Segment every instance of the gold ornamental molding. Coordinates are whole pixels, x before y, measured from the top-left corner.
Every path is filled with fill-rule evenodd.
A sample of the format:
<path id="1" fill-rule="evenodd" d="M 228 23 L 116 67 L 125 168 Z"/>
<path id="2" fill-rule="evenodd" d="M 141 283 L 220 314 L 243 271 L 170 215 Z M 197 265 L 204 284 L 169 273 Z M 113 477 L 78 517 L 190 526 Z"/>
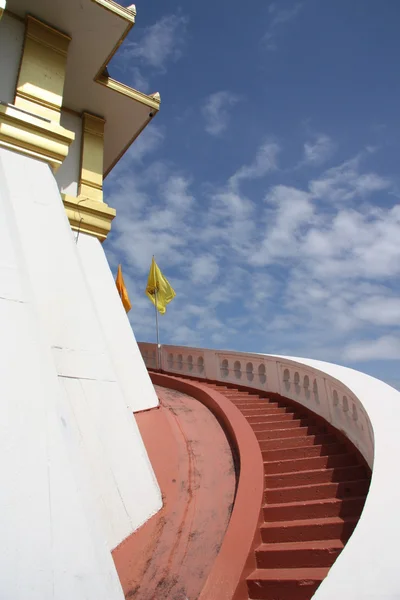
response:
<path id="1" fill-rule="evenodd" d="M 78 196 L 87 198 L 101 202 L 103 201 L 103 193 L 102 189 L 103 181 L 104 134 L 105 119 L 85 112 L 82 116 L 82 138 L 80 178 L 78 188 Z"/>
<path id="2" fill-rule="evenodd" d="M 70 145 L 75 138 L 75 134 L 60 125 L 61 106 L 62 105 L 67 55 L 70 37 L 29 15 L 25 18 L 25 31 L 24 44 L 18 74 L 14 104 L 0 104 L 0 146 L 48 162 L 55 172 L 67 156 Z"/>
<path id="3" fill-rule="evenodd" d="M 65 209 L 71 228 L 75 231 L 85 233 L 97 237 L 101 242 L 105 240 L 111 229 L 111 223 L 116 214 L 115 210 L 104 203 L 86 198 L 77 198 L 63 193 L 62 197 Z"/>
<path id="4" fill-rule="evenodd" d="M 95 236 L 101 241 L 105 240 L 111 228 L 111 223 L 116 214 L 115 210 L 103 202 L 103 193 L 102 189 L 103 181 L 104 130 L 105 122 L 104 118 L 85 112 L 82 116 L 82 129 L 81 162 L 78 189 L 78 198 L 66 194 L 62 195 L 64 205 L 72 230 Z"/>
<path id="5" fill-rule="evenodd" d="M 18 77 L 14 104 L 17 107 L 60 124 L 61 109 L 62 105 L 68 48 L 71 38 L 63 33 L 38 20 L 29 14 L 26 18 L 24 45 Z"/>
<path id="6" fill-rule="evenodd" d="M 69 147 L 75 138 L 75 134 L 56 123 L 26 113 L 10 105 L 0 105 L 0 146 L 44 161 L 50 164 L 50 165 L 55 172 L 62 163 L 68 153 Z"/>
<path id="7" fill-rule="evenodd" d="M 47 162 L 55 172 L 67 155 L 76 134 L 60 126 L 63 107 L 67 59 L 71 37 L 31 15 L 25 17 L 25 33 L 23 49 L 16 84 L 14 104 L 0 105 L 0 147 L 5 147 Z M 116 211 L 103 202 L 103 178 L 159 110 L 161 101 L 159 93 L 146 95 L 109 77 L 107 66 L 112 57 L 123 41 L 135 22 L 136 6 L 123 7 L 112 0 L 90 0 L 95 4 L 124 20 L 126 25 L 118 40 L 94 77 L 94 82 L 119 95 L 124 96 L 142 105 L 143 122 L 138 124 L 129 142 L 121 144 L 122 148 L 111 165 L 107 165 L 107 173 L 104 172 L 104 138 L 105 118 L 87 112 L 81 113 L 82 127 L 82 136 L 77 197 L 61 194 L 71 229 L 95 236 L 102 241 L 108 236 Z M 0 0 L 0 18 L 5 5 L 5 0 Z M 148 117 L 143 105 L 149 109 Z"/>
<path id="8" fill-rule="evenodd" d="M 117 15 L 126 20 L 131 24 L 131 26 L 135 23 L 136 11 L 136 7 L 133 3 L 130 7 L 124 7 L 120 5 L 112 0 L 92 0 L 92 2 L 101 6 L 110 12 Z"/>

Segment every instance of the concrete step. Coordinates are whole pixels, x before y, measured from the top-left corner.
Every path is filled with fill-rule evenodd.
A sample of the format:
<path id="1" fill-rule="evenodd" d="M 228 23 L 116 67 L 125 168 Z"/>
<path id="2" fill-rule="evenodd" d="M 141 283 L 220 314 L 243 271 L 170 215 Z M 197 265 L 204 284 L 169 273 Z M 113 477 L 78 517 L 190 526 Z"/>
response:
<path id="1" fill-rule="evenodd" d="M 310 600 L 321 583 L 328 573 L 330 567 L 318 567 L 320 568 L 278 569 L 257 569 L 247 577 L 247 582 L 249 597 L 253 600 Z"/>
<path id="2" fill-rule="evenodd" d="M 319 540 L 339 539 L 346 541 L 352 533 L 358 521 L 358 516 L 340 517 L 319 518 L 271 522 L 264 522 L 261 526 L 261 538 L 264 543 L 272 543 L 295 542 Z"/>
<path id="3" fill-rule="evenodd" d="M 221 385 L 217 384 L 213 384 L 210 383 L 206 384 L 209 388 L 218 390 L 219 391 L 225 391 L 231 389 L 226 386 L 222 384 Z"/>
<path id="4" fill-rule="evenodd" d="M 330 444 L 322 444 L 311 446 L 303 446 L 291 448 L 282 448 L 274 450 L 266 450 L 262 452 L 263 457 L 265 461 L 273 461 L 295 459 L 301 458 L 316 457 L 328 455 L 330 456 L 347 452 L 344 445 L 337 443 L 332 443 Z"/>
<path id="5" fill-rule="evenodd" d="M 235 390 L 230 389 L 223 392 L 226 397 L 235 399 L 239 398 L 250 399 L 259 399 L 260 397 L 258 394 L 246 392 L 242 392 L 237 390 Z"/>
<path id="6" fill-rule="evenodd" d="M 295 542 L 273 543 L 262 543 L 256 550 L 256 563 L 258 568 L 270 569 L 277 568 L 299 568 L 322 567 L 330 567 L 344 547 L 343 541 L 339 539 L 334 539 L 330 540 L 324 540 Z"/>
<path id="7" fill-rule="evenodd" d="M 253 600 L 310 600 L 351 535 L 363 509 L 370 482 L 366 468 L 359 463 L 355 452 L 349 452 L 346 446 L 305 408 L 293 406 L 290 402 L 270 400 L 261 393 L 243 392 L 230 386 L 211 386 L 229 399 L 244 415 L 258 439 L 264 462 L 265 484 L 263 514 L 265 521 L 260 528 L 262 542 L 255 552 L 257 568 L 247 579 L 249 597 Z"/>
<path id="8" fill-rule="evenodd" d="M 325 428 L 321 426 L 310 425 L 293 429 L 289 429 L 285 428 L 268 431 L 257 431 L 256 436 L 259 441 L 263 441 L 271 439 L 281 439 L 293 437 L 302 437 L 306 438 L 311 435 L 320 435 L 325 433 Z"/>
<path id="9" fill-rule="evenodd" d="M 291 415 L 296 414 L 294 410 L 289 411 L 289 410 L 283 407 L 277 407 L 273 406 L 272 408 L 268 404 L 261 406 L 255 405 L 252 403 L 247 406 L 243 407 L 239 407 L 244 416 L 248 417 L 255 416 L 260 416 L 287 415 Z"/>
<path id="10" fill-rule="evenodd" d="M 298 429 L 302 427 L 311 427 L 315 425 L 315 421 L 311 418 L 299 418 L 286 420 L 270 421 L 265 421 L 258 417 L 247 418 L 255 432 L 266 432 L 274 430 L 287 430 Z M 257 419 L 254 423 L 253 419 Z"/>
<path id="11" fill-rule="evenodd" d="M 286 422 L 290 422 L 295 420 L 300 421 L 304 420 L 308 423 L 311 419 L 307 415 L 296 413 L 281 412 L 277 413 L 271 413 L 264 411 L 260 413 L 256 414 L 251 414 L 245 413 L 241 411 L 244 415 L 248 421 L 248 422 L 252 424 L 263 423 Z"/>
<path id="12" fill-rule="evenodd" d="M 246 415 L 250 413 L 246 411 L 257 411 L 253 414 L 258 414 L 258 410 L 261 408 L 263 413 L 270 414 L 284 414 L 290 410 L 290 409 L 282 406 L 275 402 L 265 403 L 261 405 L 252 401 L 253 402 L 231 402 Z"/>
<path id="13" fill-rule="evenodd" d="M 247 579 L 249 597 L 253 600 L 310 600 L 351 535 L 363 509 L 370 482 L 366 467 L 359 464 L 356 453 L 351 451 L 330 430 L 328 426 L 321 423 L 306 408 L 293 406 L 290 401 L 269 399 L 264 392 L 246 392 L 227 385 L 208 384 L 210 388 L 222 394 L 240 410 L 251 426 L 258 440 L 264 461 L 265 483 L 263 514 L 265 521 L 260 527 L 261 543 L 255 551 L 257 568 Z"/>
<path id="14" fill-rule="evenodd" d="M 263 406 L 279 407 L 281 405 L 275 401 L 271 401 L 265 398 L 260 398 L 256 396 L 235 396 L 223 394 L 228 400 L 237 405 L 245 407 L 252 404 L 260 405 L 261 402 Z"/>
<path id="15" fill-rule="evenodd" d="M 318 469 L 265 475 L 265 487 L 269 489 L 287 487 L 315 484 L 322 483 L 345 481 L 352 481 L 362 479 L 366 477 L 366 472 L 364 467 L 360 465 L 332 468 Z"/>
<path id="16" fill-rule="evenodd" d="M 316 434 L 304 435 L 304 432 L 300 432 L 299 436 L 287 438 L 264 439 L 259 440 L 260 447 L 262 452 L 266 451 L 298 448 L 302 448 L 307 446 L 311 447 L 317 445 L 337 443 L 337 440 L 333 434 L 321 433 Z"/>
<path id="17" fill-rule="evenodd" d="M 264 470 L 266 474 L 275 474 L 316 469 L 343 467 L 346 466 L 353 466 L 358 464 L 355 454 L 348 454 L 344 453 L 330 456 L 321 456 L 272 461 L 264 461 Z"/>
<path id="18" fill-rule="evenodd" d="M 265 521 L 279 521 L 300 520 L 316 518 L 337 517 L 344 517 L 360 515 L 364 506 L 366 495 L 347 498 L 327 498 L 306 501 L 268 504 L 263 507 L 263 513 Z"/>
<path id="19" fill-rule="evenodd" d="M 284 487 L 272 489 L 266 489 L 264 493 L 264 498 L 266 503 L 276 504 L 278 503 L 299 502 L 313 500 L 332 498 L 340 498 L 360 496 L 366 495 L 368 491 L 370 482 L 366 477 L 360 480 L 341 482 L 334 482 L 314 484 L 299 486 Z"/>

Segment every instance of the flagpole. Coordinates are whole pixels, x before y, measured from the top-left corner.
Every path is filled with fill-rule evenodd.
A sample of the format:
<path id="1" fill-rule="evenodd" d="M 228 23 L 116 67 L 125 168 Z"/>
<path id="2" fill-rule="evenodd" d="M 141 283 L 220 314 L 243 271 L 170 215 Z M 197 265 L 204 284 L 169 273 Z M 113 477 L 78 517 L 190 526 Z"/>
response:
<path id="1" fill-rule="evenodd" d="M 155 310 L 156 326 L 156 330 L 157 350 L 157 367 L 160 371 L 161 369 L 161 358 L 160 353 L 159 332 L 158 314 L 157 303 L 157 288 L 155 288 Z"/>

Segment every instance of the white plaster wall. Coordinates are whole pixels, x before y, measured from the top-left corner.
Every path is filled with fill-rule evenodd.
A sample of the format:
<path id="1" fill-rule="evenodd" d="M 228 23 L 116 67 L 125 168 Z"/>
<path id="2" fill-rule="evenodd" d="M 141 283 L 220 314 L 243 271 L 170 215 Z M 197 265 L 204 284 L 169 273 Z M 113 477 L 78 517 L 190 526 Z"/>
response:
<path id="1" fill-rule="evenodd" d="M 96 238 L 81 233 L 78 238 L 78 250 L 86 277 L 106 340 L 120 384 L 124 393 L 127 406 L 134 411 L 146 410 L 158 406 L 158 399 L 144 363 L 128 318 L 116 288 L 115 282 L 106 258 L 102 245 Z"/>
<path id="2" fill-rule="evenodd" d="M 0 149 L 0 403 L 1 407 L 0 432 L 1 477 L 0 496 L 0 524 L 1 538 L 0 561 L 0 598 L 16 600 L 123 600 L 123 592 L 99 520 L 94 519 L 93 507 L 86 504 L 72 469 L 65 439 L 71 433 L 71 422 L 65 418 L 65 403 L 60 389 L 48 339 L 42 327 L 31 284 L 31 280 L 14 208 L 15 192 L 13 188 L 17 179 L 26 181 L 25 194 L 29 199 L 29 172 L 26 178 L 21 177 L 21 168 L 26 167 L 28 159 L 20 161 L 18 156 Z"/>
<path id="3" fill-rule="evenodd" d="M 14 103 L 17 76 L 23 47 L 25 24 L 17 20 L 6 13 L 5 12 L 0 20 L 0 101 L 6 103 Z"/>
<path id="4" fill-rule="evenodd" d="M 11 152 L 2 152 L 2 158 L 10 185 L 11 198 L 18 225 L 18 233 L 35 300 L 39 309 L 42 327 L 50 342 L 54 362 L 67 403 L 71 426 L 73 431 L 69 439 L 74 448 L 71 454 L 86 500 L 100 516 L 107 536 L 108 546 L 112 549 L 161 507 L 161 496 L 133 415 L 128 408 L 108 351 L 106 341 L 78 253 L 74 237 L 69 226 L 54 177 L 46 164 Z"/>
<path id="5" fill-rule="evenodd" d="M 75 138 L 69 149 L 67 156 L 57 171 L 55 176 L 60 192 L 68 194 L 76 198 L 78 194 L 78 187 L 80 168 L 81 142 L 82 134 L 82 120 L 80 116 L 66 111 L 62 109 L 60 122 L 61 126 L 75 133 Z"/>
<path id="6" fill-rule="evenodd" d="M 318 600 L 335 600 L 340 597 L 349 600 L 397 600 L 400 596 L 400 582 L 398 576 L 398 541 L 400 537 L 400 523 L 397 517 L 400 500 L 400 483 L 398 477 L 400 446 L 399 430 L 400 426 L 400 392 L 383 382 L 366 374 L 341 366 L 311 359 L 293 358 L 294 360 L 320 370 L 344 383 L 361 401 L 371 421 L 374 435 L 374 458 L 371 484 L 366 503 L 360 520 L 352 536 L 314 596 Z"/>

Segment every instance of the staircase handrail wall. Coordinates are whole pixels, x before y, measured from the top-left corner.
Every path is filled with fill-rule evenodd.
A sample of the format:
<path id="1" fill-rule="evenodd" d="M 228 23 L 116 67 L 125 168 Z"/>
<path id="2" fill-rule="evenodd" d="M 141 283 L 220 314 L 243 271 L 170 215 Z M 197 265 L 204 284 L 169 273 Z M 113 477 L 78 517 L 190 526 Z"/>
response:
<path id="1" fill-rule="evenodd" d="M 351 600 L 363 598 L 370 600 L 393 600 L 400 597 L 400 582 L 398 578 L 398 541 L 400 537 L 400 524 L 397 515 L 400 504 L 400 484 L 398 476 L 400 457 L 400 392 L 380 380 L 350 368 L 311 359 L 165 345 L 160 348 L 161 365 L 157 364 L 157 344 L 138 343 L 146 365 L 150 369 L 161 368 L 165 373 L 191 376 L 201 379 L 245 386 L 262 391 L 276 393 L 293 400 L 319 415 L 344 434 L 358 449 L 372 470 L 371 486 L 361 518 L 351 538 L 314 596 L 317 600 L 336 600 L 339 596 Z"/>

